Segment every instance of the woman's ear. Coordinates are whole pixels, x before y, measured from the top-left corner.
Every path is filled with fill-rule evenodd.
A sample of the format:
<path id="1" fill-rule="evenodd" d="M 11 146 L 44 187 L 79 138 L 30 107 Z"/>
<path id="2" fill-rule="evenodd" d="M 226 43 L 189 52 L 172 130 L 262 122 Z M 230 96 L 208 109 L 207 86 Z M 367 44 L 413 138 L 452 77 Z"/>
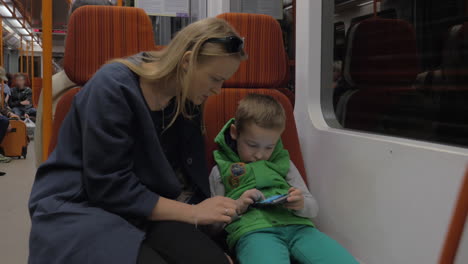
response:
<path id="1" fill-rule="evenodd" d="M 230 129 L 230 133 L 231 137 L 233 140 L 237 140 L 238 135 L 237 131 L 238 133 L 236 126 L 233 124 L 231 124 Z"/>
<path id="2" fill-rule="evenodd" d="M 188 70 L 188 69 L 190 62 L 192 51 L 189 51 L 185 52 L 182 58 L 182 67 L 185 72 L 189 71 Z"/>

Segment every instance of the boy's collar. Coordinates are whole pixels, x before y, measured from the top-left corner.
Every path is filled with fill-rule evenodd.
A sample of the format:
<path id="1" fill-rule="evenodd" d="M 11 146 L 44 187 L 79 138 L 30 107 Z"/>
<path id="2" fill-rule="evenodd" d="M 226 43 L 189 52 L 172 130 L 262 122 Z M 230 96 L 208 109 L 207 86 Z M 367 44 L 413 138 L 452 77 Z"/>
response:
<path id="1" fill-rule="evenodd" d="M 236 155 L 239 155 L 237 149 L 237 141 L 232 138 L 229 129 L 226 129 L 224 133 L 224 136 L 226 144 L 227 144 Z"/>

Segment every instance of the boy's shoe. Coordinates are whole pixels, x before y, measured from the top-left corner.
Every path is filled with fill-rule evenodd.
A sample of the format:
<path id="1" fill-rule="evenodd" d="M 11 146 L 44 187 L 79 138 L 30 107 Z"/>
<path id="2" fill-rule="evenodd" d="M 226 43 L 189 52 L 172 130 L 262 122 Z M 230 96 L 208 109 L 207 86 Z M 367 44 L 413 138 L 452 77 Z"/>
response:
<path id="1" fill-rule="evenodd" d="M 12 158 L 4 156 L 0 154 L 0 163 L 9 163 L 12 159 Z"/>
<path id="2" fill-rule="evenodd" d="M 7 174 L 4 172 L 0 172 L 0 176 L 3 176 Z"/>

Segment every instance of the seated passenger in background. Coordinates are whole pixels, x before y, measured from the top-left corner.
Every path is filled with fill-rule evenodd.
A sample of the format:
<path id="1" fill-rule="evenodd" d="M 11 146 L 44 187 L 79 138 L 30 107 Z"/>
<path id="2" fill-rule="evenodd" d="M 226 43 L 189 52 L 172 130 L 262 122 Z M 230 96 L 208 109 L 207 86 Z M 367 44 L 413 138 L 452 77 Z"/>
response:
<path id="1" fill-rule="evenodd" d="M 298 170 L 291 161 L 288 151 L 284 149 L 280 138 L 285 126 L 286 115 L 282 106 L 273 97 L 257 94 L 249 94 L 240 102 L 235 119 L 231 119 L 224 127 L 215 139 L 220 149 L 214 152 L 216 164 L 210 175 L 210 187 L 212 196 L 225 196 L 238 201 L 239 217 L 225 227 L 228 234 L 227 241 L 229 248 L 235 250 L 240 263 L 272 264 L 277 263 L 290 263 L 290 257 L 299 263 L 321 263 L 338 264 L 358 263 L 349 253 L 335 241 L 316 229 L 310 218 L 317 216 L 318 204 L 308 190 Z M 249 207 L 255 202 L 272 196 L 289 194 L 285 204 L 262 207 Z"/>
<path id="2" fill-rule="evenodd" d="M 22 74 L 18 74 L 15 78 L 15 87 L 11 91 L 11 95 L 9 104 L 15 114 L 19 116 L 28 118 L 31 116 L 36 116 L 36 110 L 33 106 L 32 101 L 32 89 L 25 86 L 26 77 Z"/>
<path id="3" fill-rule="evenodd" d="M 7 78 L 5 69 L 2 67 L 0 67 L 0 83 L 1 81 L 4 85 L 3 84 L 3 89 L 5 101 L 6 104 L 8 104 L 9 99 L 11 95 L 11 90 L 8 84 L 8 78 Z"/>

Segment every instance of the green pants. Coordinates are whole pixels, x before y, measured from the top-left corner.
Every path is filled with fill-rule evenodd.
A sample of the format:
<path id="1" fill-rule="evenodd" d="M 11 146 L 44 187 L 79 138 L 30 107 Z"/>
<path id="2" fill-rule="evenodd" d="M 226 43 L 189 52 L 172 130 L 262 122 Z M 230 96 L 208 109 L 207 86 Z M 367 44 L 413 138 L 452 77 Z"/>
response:
<path id="1" fill-rule="evenodd" d="M 294 263 L 307 264 L 358 264 L 354 257 L 344 248 L 334 240 L 312 227 L 300 225 L 292 225 L 290 226 L 268 228 L 254 231 L 241 237 L 236 245 L 236 253 L 240 264 L 290 264 L 292 259 Z"/>

